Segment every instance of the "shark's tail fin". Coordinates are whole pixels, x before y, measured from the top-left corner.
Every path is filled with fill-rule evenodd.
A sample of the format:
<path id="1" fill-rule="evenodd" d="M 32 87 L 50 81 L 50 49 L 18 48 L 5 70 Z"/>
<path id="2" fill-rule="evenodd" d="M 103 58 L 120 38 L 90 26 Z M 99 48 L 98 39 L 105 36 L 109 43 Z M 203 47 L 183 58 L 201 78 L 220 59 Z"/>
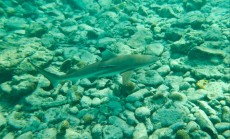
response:
<path id="1" fill-rule="evenodd" d="M 51 83 L 53 87 L 55 87 L 61 82 L 62 78 L 59 76 L 46 71 L 42 69 L 34 64 L 28 59 L 27 61 L 39 72 L 48 79 Z"/>

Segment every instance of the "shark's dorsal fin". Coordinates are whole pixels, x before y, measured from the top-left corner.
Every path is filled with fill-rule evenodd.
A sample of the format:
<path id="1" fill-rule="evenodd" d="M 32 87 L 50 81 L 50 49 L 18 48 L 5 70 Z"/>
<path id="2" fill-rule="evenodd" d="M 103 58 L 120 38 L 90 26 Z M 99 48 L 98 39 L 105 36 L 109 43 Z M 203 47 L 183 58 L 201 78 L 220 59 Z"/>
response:
<path id="1" fill-rule="evenodd" d="M 106 51 L 102 52 L 102 58 L 103 62 L 105 60 L 107 60 L 113 57 L 114 57 L 118 56 L 112 52 L 108 50 L 104 50 Z"/>
<path id="2" fill-rule="evenodd" d="M 133 71 L 127 71 L 121 74 L 122 78 L 122 84 L 125 85 L 129 82 L 131 77 L 133 73 Z"/>

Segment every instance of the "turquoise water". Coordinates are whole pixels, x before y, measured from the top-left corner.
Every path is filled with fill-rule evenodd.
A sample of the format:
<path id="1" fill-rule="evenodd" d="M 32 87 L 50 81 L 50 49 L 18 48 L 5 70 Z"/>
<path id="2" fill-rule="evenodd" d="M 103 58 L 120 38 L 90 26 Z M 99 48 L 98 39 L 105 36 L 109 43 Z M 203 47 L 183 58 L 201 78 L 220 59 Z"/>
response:
<path id="1" fill-rule="evenodd" d="M 230 62 L 230 10 L 229 0 L 146 0 L 37 0 L 33 1 L 15 0 L 0 0 L 0 138 L 6 139 L 122 139 L 230 139 L 230 96 L 229 92 L 230 72 L 229 66 Z"/>

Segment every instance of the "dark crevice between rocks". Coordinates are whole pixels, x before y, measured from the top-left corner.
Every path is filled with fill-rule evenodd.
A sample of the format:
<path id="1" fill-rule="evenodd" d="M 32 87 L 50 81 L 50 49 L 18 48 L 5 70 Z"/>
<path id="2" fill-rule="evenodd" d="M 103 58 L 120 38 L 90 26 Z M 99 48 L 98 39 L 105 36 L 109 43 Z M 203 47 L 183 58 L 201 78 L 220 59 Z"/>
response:
<path id="1" fill-rule="evenodd" d="M 0 71 L 0 84 L 6 82 L 6 81 L 10 81 L 11 80 L 13 76 L 12 72 L 3 72 L 1 73 Z"/>

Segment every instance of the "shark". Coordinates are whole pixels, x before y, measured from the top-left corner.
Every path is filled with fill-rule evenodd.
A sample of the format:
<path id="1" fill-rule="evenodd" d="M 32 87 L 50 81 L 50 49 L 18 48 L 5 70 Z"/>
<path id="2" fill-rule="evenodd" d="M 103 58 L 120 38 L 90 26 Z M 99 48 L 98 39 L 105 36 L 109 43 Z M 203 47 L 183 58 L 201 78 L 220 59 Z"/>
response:
<path id="1" fill-rule="evenodd" d="M 88 65 L 82 68 L 75 70 L 68 74 L 61 75 L 57 75 L 49 72 L 39 67 L 32 62 L 28 59 L 28 61 L 38 72 L 44 76 L 50 81 L 52 86 L 55 87 L 59 84 L 64 81 L 69 80 L 73 82 L 76 82 L 81 79 L 86 78 L 97 78 L 113 76 L 119 74 L 123 75 L 122 76 L 123 84 L 127 83 L 132 74 L 133 71 L 144 67 L 149 66 L 159 60 L 159 56 L 155 55 L 143 55 L 139 54 L 121 55 L 117 55 L 113 54 L 108 57 L 109 56 L 104 56 L 102 60 L 98 62 L 91 64 Z"/>

